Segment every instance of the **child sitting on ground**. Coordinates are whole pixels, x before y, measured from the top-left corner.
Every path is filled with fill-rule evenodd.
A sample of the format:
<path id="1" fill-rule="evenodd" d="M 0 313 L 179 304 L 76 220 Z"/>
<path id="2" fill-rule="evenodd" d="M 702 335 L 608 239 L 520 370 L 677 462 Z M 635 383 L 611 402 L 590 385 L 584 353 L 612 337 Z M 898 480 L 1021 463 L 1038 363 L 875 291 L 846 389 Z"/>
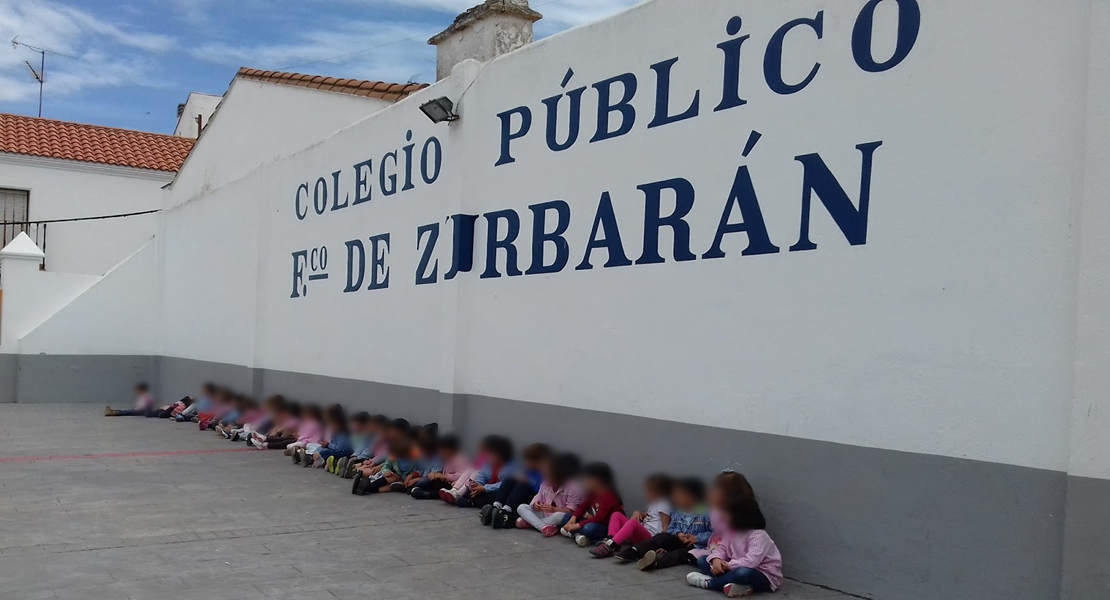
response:
<path id="1" fill-rule="evenodd" d="M 360 412 L 353 415 L 350 419 L 351 444 L 352 448 L 349 454 L 338 459 L 334 469 L 329 469 L 329 472 L 341 477 L 352 460 L 358 460 L 359 456 L 368 451 L 373 442 L 373 437 L 370 433 L 371 416 L 366 412 Z"/>
<path id="2" fill-rule="evenodd" d="M 669 476 L 662 474 L 655 474 L 646 479 L 644 486 L 644 491 L 648 506 L 645 512 L 635 511 L 631 517 L 627 517 L 621 513 L 613 513 L 610 519 L 608 529 L 608 537 L 591 550 L 591 555 L 597 558 L 609 558 L 627 543 L 633 544 L 645 542 L 666 530 L 670 524 L 672 509 L 670 499 L 673 482 Z"/>
<path id="3" fill-rule="evenodd" d="M 567 523 L 559 532 L 566 537 L 571 538 L 581 547 L 586 547 L 605 538 L 608 532 L 608 524 L 613 514 L 624 512 L 623 502 L 616 488 L 613 470 L 607 463 L 597 462 L 586 466 L 583 472 L 583 485 L 586 496 Z"/>
<path id="4" fill-rule="evenodd" d="M 150 392 L 149 386 L 145 383 L 139 383 L 135 386 L 136 404 L 135 409 L 128 409 L 120 410 L 112 409 L 111 406 L 106 406 L 104 412 L 104 416 L 109 417 L 132 416 L 143 416 L 152 418 L 158 416 L 159 411 L 154 405 L 154 399 Z"/>
<path id="5" fill-rule="evenodd" d="M 193 401 L 192 404 L 175 416 L 176 422 L 185 422 L 195 420 L 197 414 L 211 410 L 212 400 L 216 392 L 216 386 L 211 383 L 205 383 L 202 387 L 200 396 Z"/>
<path id="6" fill-rule="evenodd" d="M 261 407 L 256 406 L 252 399 L 249 403 L 250 407 L 246 413 L 234 426 L 222 428 L 225 436 L 232 441 L 238 441 L 249 438 L 254 433 L 264 434 L 272 429 L 279 414 L 284 410 L 285 400 L 281 395 L 274 395 L 267 399 Z"/>
<path id="7" fill-rule="evenodd" d="M 310 444 L 320 444 L 324 435 L 323 412 L 319 405 L 309 404 L 302 411 L 302 415 L 297 430 L 297 439 L 288 445 L 284 454 L 295 457 L 297 451 L 303 451 Z"/>
<path id="8" fill-rule="evenodd" d="M 271 449 L 286 449 L 289 445 L 297 440 L 298 429 L 302 412 L 300 405 L 295 402 L 290 402 L 278 408 L 274 419 L 274 427 L 264 434 L 260 432 L 254 432 L 248 440 L 248 444 L 260 450 Z"/>
<path id="9" fill-rule="evenodd" d="M 739 496 L 731 499 L 727 510 L 729 526 L 725 532 L 721 542 L 709 555 L 698 560 L 699 572 L 691 572 L 686 579 L 689 584 L 696 587 L 724 592 L 727 597 L 742 597 L 757 593 L 773 592 L 782 584 L 782 559 L 778 548 L 765 530 L 766 522 L 756 499 Z"/>
<path id="10" fill-rule="evenodd" d="M 411 431 L 411 427 L 408 421 L 404 419 L 395 419 L 386 427 L 381 437 L 381 443 L 376 445 L 374 456 L 358 465 L 355 476 L 370 477 L 378 474 L 386 461 L 390 458 L 394 444 L 401 438 L 409 438 Z"/>
<path id="11" fill-rule="evenodd" d="M 442 471 L 442 462 L 438 453 L 438 442 L 435 436 L 422 432 L 416 445 L 418 453 L 417 467 L 404 479 L 404 492 L 410 494 L 418 482 L 422 480 L 424 474 Z"/>
<path id="12" fill-rule="evenodd" d="M 416 468 L 418 460 L 413 458 L 414 446 L 412 438 L 406 435 L 398 438 L 393 444 L 390 456 L 381 466 L 380 472 L 369 477 L 356 476 L 355 480 L 352 485 L 352 493 L 359 495 L 377 493 L 404 492 L 404 481 Z"/>
<path id="13" fill-rule="evenodd" d="M 460 451 L 460 441 L 455 435 L 447 435 L 437 441 L 438 464 L 430 465 L 427 471 L 423 472 L 421 478 L 414 484 L 410 494 L 414 499 L 423 500 L 428 500 L 437 498 L 440 489 L 451 489 L 470 468 L 469 463 L 466 458 Z"/>
<path id="14" fill-rule="evenodd" d="M 704 548 L 695 548 L 689 551 L 694 558 L 695 565 L 698 559 L 706 557 L 720 544 L 729 526 L 728 521 L 727 509 L 734 498 L 746 498 L 755 499 L 754 490 L 747 479 L 740 473 L 730 470 L 725 470 L 715 478 L 709 496 L 709 518 L 711 533 Z"/>
<path id="15" fill-rule="evenodd" d="M 499 483 L 506 474 L 505 470 L 512 460 L 513 450 L 511 441 L 502 436 L 492 435 L 483 439 L 481 446 L 481 454 L 484 458 L 481 467 L 476 472 L 472 471 L 469 477 L 461 477 L 453 488 L 440 490 L 440 499 L 462 508 L 481 506 L 493 503 L 493 494 L 500 487 Z"/>
<path id="16" fill-rule="evenodd" d="M 578 466 L 578 461 L 575 456 L 567 454 L 549 456 L 544 462 L 543 472 L 544 480 L 531 503 L 519 505 L 516 510 L 519 515 L 515 525 L 521 529 L 534 528 L 542 532 L 545 537 L 554 537 L 583 501 L 583 495 L 574 479 Z"/>
<path id="17" fill-rule="evenodd" d="M 326 468 L 328 472 L 333 472 L 340 457 L 349 456 L 353 450 L 349 427 L 345 412 L 341 405 L 336 404 L 329 408 L 327 417 L 328 421 L 328 436 L 327 443 L 315 451 L 311 456 L 311 464 L 317 468 Z"/>
<path id="18" fill-rule="evenodd" d="M 495 529 L 503 529 L 513 527 L 517 518 L 516 507 L 531 503 L 543 482 L 542 468 L 552 450 L 545 444 L 537 443 L 525 447 L 520 465 L 512 470 L 512 475 L 504 479 L 494 494 L 494 501 L 484 506 L 480 512 L 480 522 L 486 526 L 491 526 Z"/>
<path id="19" fill-rule="evenodd" d="M 689 552 L 694 549 L 705 547 L 712 532 L 703 504 L 705 495 L 705 485 L 697 477 L 688 477 L 675 482 L 672 489 L 671 497 L 674 508 L 670 516 L 670 522 L 665 532 L 657 534 L 646 541 L 637 543 L 616 554 L 617 560 L 623 562 L 637 561 L 637 567 L 641 570 L 652 570 L 672 567 L 684 564 L 696 564 L 696 558 Z"/>

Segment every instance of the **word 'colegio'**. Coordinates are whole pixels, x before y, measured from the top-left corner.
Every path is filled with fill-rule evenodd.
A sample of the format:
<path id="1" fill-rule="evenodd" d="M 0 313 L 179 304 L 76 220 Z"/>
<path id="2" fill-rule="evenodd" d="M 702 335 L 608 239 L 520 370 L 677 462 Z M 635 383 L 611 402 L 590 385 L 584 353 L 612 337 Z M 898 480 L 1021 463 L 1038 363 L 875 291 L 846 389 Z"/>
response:
<path id="1" fill-rule="evenodd" d="M 297 187 L 294 200 L 295 213 L 298 220 L 304 220 L 312 212 L 318 215 L 370 202 L 374 197 L 375 181 L 380 195 L 388 197 L 414 189 L 421 182 L 426 185 L 433 185 L 439 177 L 442 169 L 443 151 L 441 141 L 432 135 L 421 144 L 412 143 L 413 133 L 410 129 L 405 136 L 407 144 L 400 148 L 388 151 L 378 161 L 368 160 L 353 165 L 351 179 L 343 179 L 343 170 L 334 171 L 328 176 L 319 176 L 313 184 L 306 182 Z M 421 150 L 415 151 L 419 144 Z M 375 179 L 375 163 L 377 168 Z"/>
<path id="2" fill-rule="evenodd" d="M 642 119 L 633 103 L 643 82 L 631 71 L 541 100 L 546 117 L 546 146 L 552 153 L 570 150 L 581 139 L 584 96 L 590 87 L 596 92 L 596 125 L 588 143 L 593 144 L 629 134 Z M 870 0 L 857 16 L 852 33 L 851 50 L 856 65 L 866 73 L 879 73 L 895 68 L 907 58 L 916 43 L 920 28 L 921 16 L 918 0 L 886 0 L 898 5 L 897 41 L 892 55 L 886 59 L 875 58 L 872 48 L 876 9 L 884 0 Z M 822 65 L 816 60 L 807 75 L 799 81 L 786 82 L 783 72 L 783 52 L 790 32 L 807 30 L 819 40 L 824 40 L 824 10 L 812 17 L 798 18 L 780 26 L 768 40 L 762 67 L 765 83 L 774 93 L 785 96 L 799 93 L 807 88 L 817 77 Z M 679 62 L 679 56 L 650 65 L 654 75 L 654 108 L 646 128 L 650 130 L 695 118 L 702 114 L 702 89 L 685 93 L 672 91 L 672 71 Z M 723 54 L 722 88 L 713 112 L 722 112 L 746 105 L 740 78 L 743 52 L 751 34 L 740 35 L 744 21 L 738 16 L 727 21 L 726 32 L 731 38 L 717 45 Z M 494 166 L 498 167 L 517 162 L 512 152 L 514 143 L 533 132 L 534 110 L 524 104 L 500 113 L 500 152 Z M 575 74 L 570 68 L 562 78 L 561 89 L 566 90 Z"/>

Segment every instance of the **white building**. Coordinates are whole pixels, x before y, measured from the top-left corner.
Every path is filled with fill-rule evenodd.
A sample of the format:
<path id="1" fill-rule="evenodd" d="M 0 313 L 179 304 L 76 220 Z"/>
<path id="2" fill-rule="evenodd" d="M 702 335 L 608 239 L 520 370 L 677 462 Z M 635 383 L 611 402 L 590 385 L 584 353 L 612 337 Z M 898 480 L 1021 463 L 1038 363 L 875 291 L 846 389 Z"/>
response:
<path id="1" fill-rule="evenodd" d="M 867 597 L 892 599 L 1081 600 L 1110 597 L 1110 453 L 1110 269 L 1110 104 L 1110 5 L 1100 0 L 1065 0 L 1052 5 L 959 0 L 849 0 L 834 3 L 653 0 L 606 20 L 559 34 L 480 64 L 452 50 L 445 79 L 393 104 L 300 89 L 304 76 L 241 73 L 164 199 L 157 239 L 18 341 L 19 380 L 9 399 L 100 399 L 143 367 L 165 397 L 178 397 L 210 378 L 264 395 L 275 392 L 439 423 L 470 438 L 496 430 L 524 441 L 547 441 L 614 464 L 632 504 L 642 477 L 653 470 L 709 475 L 726 467 L 744 471 L 757 490 L 791 577 Z M 459 120 L 432 124 L 419 107 L 440 97 L 450 100 Z M 436 41 L 467 35 L 504 0 L 492 0 Z"/>
<path id="2" fill-rule="evenodd" d="M 12 115 L 0 114 L 0 242 L 5 245 L 23 230 L 46 252 L 45 269 L 63 273 L 101 275 L 151 239 L 156 231 L 157 218 L 152 213 L 123 218 L 84 220 L 79 219 L 158 211 L 163 188 L 170 181 L 192 147 L 194 141 L 155 134 Z"/>

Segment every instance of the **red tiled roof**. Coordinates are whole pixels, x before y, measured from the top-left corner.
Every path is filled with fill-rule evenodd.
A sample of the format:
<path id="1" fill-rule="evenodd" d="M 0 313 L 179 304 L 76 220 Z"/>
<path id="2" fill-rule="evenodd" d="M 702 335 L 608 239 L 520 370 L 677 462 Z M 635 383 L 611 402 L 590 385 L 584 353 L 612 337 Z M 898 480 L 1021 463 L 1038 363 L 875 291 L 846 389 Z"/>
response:
<path id="1" fill-rule="evenodd" d="M 195 140 L 158 134 L 5 114 L 0 114 L 0 152 L 171 172 L 178 171 L 194 144 Z"/>
<path id="2" fill-rule="evenodd" d="M 257 70 L 244 67 L 236 74 L 237 78 L 309 88 L 380 99 L 392 102 L 396 102 L 426 87 L 430 84 L 409 83 L 405 84 L 327 77 L 286 72 Z"/>

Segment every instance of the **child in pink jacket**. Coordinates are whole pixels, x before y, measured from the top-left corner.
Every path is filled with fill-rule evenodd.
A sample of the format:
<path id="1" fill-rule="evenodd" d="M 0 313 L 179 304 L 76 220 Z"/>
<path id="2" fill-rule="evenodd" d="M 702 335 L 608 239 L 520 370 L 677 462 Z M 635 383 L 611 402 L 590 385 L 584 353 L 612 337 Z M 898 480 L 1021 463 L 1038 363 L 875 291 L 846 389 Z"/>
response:
<path id="1" fill-rule="evenodd" d="M 688 573 L 687 582 L 692 586 L 724 592 L 727 597 L 741 597 L 759 593 L 774 592 L 782 583 L 782 558 L 777 546 L 765 530 L 766 523 L 755 498 L 735 497 L 730 500 L 727 511 L 729 527 L 723 534 L 720 542 L 708 555 L 698 559 L 699 572 Z"/>

